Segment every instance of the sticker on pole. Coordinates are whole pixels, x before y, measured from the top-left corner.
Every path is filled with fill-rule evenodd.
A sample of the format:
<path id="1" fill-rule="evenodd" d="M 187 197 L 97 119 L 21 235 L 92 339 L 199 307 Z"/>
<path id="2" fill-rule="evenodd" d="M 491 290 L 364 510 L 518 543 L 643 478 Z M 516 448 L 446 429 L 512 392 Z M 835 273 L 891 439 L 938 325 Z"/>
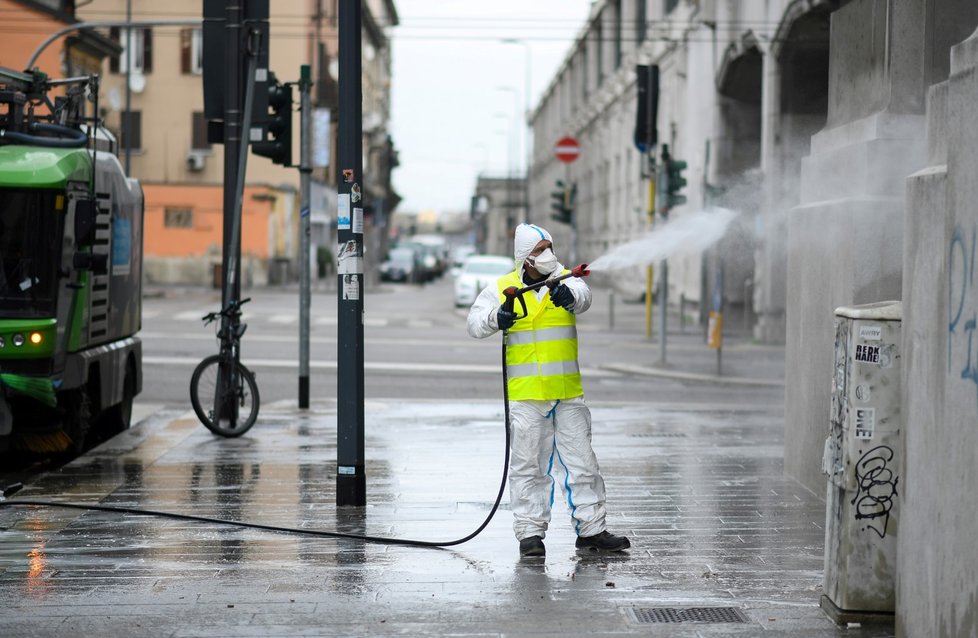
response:
<path id="1" fill-rule="evenodd" d="M 352 274 L 363 274 L 363 267 L 362 256 L 359 243 L 355 240 L 351 240 L 339 245 L 337 252 L 337 274 L 343 275 Z"/>
<path id="2" fill-rule="evenodd" d="M 363 234 L 364 230 L 364 221 L 363 208 L 356 207 L 353 209 L 352 224 L 352 232 L 356 234 Z"/>
<path id="3" fill-rule="evenodd" d="M 351 209 L 350 194 L 337 194 L 337 226 L 338 230 L 349 230 L 351 227 Z"/>
<path id="4" fill-rule="evenodd" d="M 578 142 L 575 138 L 567 136 L 557 141 L 554 150 L 555 157 L 560 161 L 564 163 L 572 163 L 579 157 L 580 149 Z"/>
<path id="5" fill-rule="evenodd" d="M 342 298 L 345 300 L 359 300 L 360 294 L 359 275 L 357 274 L 343 275 L 343 291 Z"/>

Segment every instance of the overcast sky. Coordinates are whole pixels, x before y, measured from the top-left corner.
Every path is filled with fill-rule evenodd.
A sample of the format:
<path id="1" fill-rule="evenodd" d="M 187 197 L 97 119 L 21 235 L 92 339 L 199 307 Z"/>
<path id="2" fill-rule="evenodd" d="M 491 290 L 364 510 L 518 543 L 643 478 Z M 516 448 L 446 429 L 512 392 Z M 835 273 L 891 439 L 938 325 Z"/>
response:
<path id="1" fill-rule="evenodd" d="M 527 135 L 523 115 L 527 105 L 526 92 L 528 61 L 531 104 L 535 105 L 564 59 L 587 17 L 592 0 L 395 0 L 401 24 L 393 30 L 392 133 L 402 164 L 394 171 L 394 186 L 403 199 L 398 210 L 409 212 L 466 210 L 480 172 L 504 177 L 510 168 L 517 172 L 522 166 Z M 554 140 L 537 142 L 552 144 Z"/>

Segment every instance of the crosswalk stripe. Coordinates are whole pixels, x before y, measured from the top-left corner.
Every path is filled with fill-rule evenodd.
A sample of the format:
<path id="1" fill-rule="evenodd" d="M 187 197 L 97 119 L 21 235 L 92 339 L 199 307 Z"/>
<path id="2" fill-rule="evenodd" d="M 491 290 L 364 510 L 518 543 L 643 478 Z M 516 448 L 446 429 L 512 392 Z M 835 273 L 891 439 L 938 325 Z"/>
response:
<path id="1" fill-rule="evenodd" d="M 501 375 L 500 365 L 423 363 L 415 362 L 364 362 L 365 370 L 393 372 L 439 372 L 484 374 Z M 150 365 L 181 365 L 194 366 L 200 362 L 200 358 L 160 356 L 143 356 L 143 363 Z M 297 360 L 273 359 L 248 359 L 241 362 L 250 368 L 298 368 Z M 590 377 L 617 377 L 622 375 L 612 371 L 593 369 L 586 369 L 581 372 Z M 337 362 L 332 360 L 321 360 L 319 361 L 310 361 L 310 368 L 333 370 L 337 369 Z"/>

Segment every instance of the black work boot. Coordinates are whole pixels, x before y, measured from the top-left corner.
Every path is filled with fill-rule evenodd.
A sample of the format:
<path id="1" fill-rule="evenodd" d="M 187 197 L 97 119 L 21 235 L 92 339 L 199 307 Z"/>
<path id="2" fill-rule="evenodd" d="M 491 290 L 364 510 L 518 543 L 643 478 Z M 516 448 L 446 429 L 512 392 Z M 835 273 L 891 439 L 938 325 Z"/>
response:
<path id="1" fill-rule="evenodd" d="M 612 552 L 622 551 L 630 547 L 630 543 L 628 539 L 622 536 L 617 536 L 612 534 L 607 531 L 603 531 L 598 534 L 591 536 L 579 536 L 576 541 L 576 548 L 583 549 L 593 552 L 603 551 Z"/>
<path id="2" fill-rule="evenodd" d="M 545 556 L 545 547 L 542 538 L 539 536 L 532 536 L 519 541 L 521 557 L 530 557 Z"/>

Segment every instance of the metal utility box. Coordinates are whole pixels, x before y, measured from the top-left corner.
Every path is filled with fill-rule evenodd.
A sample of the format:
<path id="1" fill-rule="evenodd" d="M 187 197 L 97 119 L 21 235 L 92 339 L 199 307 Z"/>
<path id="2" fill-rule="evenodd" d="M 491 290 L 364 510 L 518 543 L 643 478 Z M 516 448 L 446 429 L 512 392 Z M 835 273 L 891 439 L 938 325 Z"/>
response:
<path id="1" fill-rule="evenodd" d="M 904 459 L 900 414 L 901 320 L 902 303 L 890 301 L 858 306 L 838 308 L 835 312 L 835 348 L 829 436 L 825 443 L 822 468 L 828 479 L 826 505 L 825 569 L 822 608 L 839 623 L 893 614 L 895 607 L 896 550 L 900 506 L 899 491 Z"/>

